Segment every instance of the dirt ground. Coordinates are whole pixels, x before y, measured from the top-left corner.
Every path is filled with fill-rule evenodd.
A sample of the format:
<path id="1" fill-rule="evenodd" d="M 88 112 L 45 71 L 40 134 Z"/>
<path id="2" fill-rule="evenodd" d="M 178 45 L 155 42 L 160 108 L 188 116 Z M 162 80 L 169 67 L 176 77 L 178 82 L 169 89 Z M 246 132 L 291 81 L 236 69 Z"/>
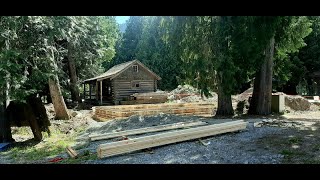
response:
<path id="1" fill-rule="evenodd" d="M 288 163 L 299 164 L 320 163 L 320 112 L 299 112 L 294 113 L 289 113 L 281 116 L 277 115 L 272 115 L 264 118 L 260 118 L 246 116 L 233 119 L 218 119 L 211 117 L 181 116 L 162 114 L 155 116 L 143 117 L 135 116 L 121 120 L 114 120 L 107 122 L 96 122 L 87 117 L 81 127 L 86 126 L 86 130 L 79 134 L 76 139 L 76 143 L 74 147 L 79 154 L 89 154 L 90 158 L 80 158 L 75 162 L 70 163 L 97 164 L 193 164 L 230 164 L 279 164 Z M 99 144 L 120 140 L 119 138 L 103 141 L 88 142 L 88 135 L 93 134 L 111 132 L 164 124 L 176 123 L 177 122 L 204 121 L 210 124 L 219 123 L 235 120 L 238 119 L 243 119 L 248 122 L 247 130 L 215 136 L 201 139 L 208 145 L 201 144 L 199 140 L 194 140 L 152 148 L 148 150 L 143 150 L 112 157 L 100 159 L 96 158 L 96 149 Z M 79 127 L 67 128 L 69 124 L 74 124 L 70 122 L 66 123 L 53 123 L 67 134 L 69 128 L 76 132 Z M 26 163 L 20 161 L 16 162 L 0 156 L 0 163 Z M 30 162 L 27 163 L 48 163 L 48 158 Z M 70 159 L 67 154 L 64 152 L 54 157 L 61 157 L 65 159 Z M 132 138 L 152 134 L 147 134 L 128 137 Z M 69 163 L 71 162 L 62 160 L 60 163 Z"/>
<path id="2" fill-rule="evenodd" d="M 232 119 L 220 119 L 212 117 L 184 116 L 161 114 L 147 117 L 135 116 L 120 120 L 113 120 L 106 122 L 97 122 L 92 119 L 92 110 L 86 110 L 76 111 L 70 110 L 73 119 L 67 121 L 63 120 L 53 120 L 54 114 L 52 105 L 48 105 L 46 108 L 52 124 L 50 128 L 52 132 L 59 132 L 55 137 L 45 137 L 42 142 L 35 144 L 30 143 L 33 137 L 30 129 L 12 128 L 13 136 L 20 146 L 28 144 L 25 148 L 14 151 L 10 149 L 10 153 L 0 152 L 0 163 L 4 164 L 13 163 L 68 163 L 91 164 L 192 164 L 285 164 L 299 164 L 320 163 L 320 112 L 318 106 L 312 105 L 310 111 L 296 111 L 286 108 L 287 111 L 282 115 L 272 115 L 264 117 L 258 116 L 236 116 Z M 247 129 L 239 132 L 229 133 L 205 138 L 194 140 L 162 146 L 101 159 L 97 159 L 96 152 L 98 145 L 110 142 L 122 140 L 118 138 L 107 140 L 91 142 L 88 141 L 88 135 L 119 131 L 180 122 L 203 121 L 209 124 L 221 123 L 241 119 L 248 122 Z M 77 160 L 72 160 L 64 150 L 67 145 L 70 145 L 77 151 L 80 156 Z M 246 99 L 247 94 L 240 96 L 233 96 L 234 106 L 236 106 L 237 100 Z M 30 157 L 37 154 L 32 151 L 38 151 L 43 153 L 43 157 L 35 159 Z M 19 154 L 28 154 L 29 152 L 29 159 L 19 158 Z M 127 136 L 131 138 L 154 134 L 154 133 L 142 134 L 144 135 Z M 49 149 L 59 143 L 59 148 L 52 150 Z M 61 160 L 54 162 L 49 161 L 60 157 Z M 71 142 L 68 144 L 65 141 Z"/>

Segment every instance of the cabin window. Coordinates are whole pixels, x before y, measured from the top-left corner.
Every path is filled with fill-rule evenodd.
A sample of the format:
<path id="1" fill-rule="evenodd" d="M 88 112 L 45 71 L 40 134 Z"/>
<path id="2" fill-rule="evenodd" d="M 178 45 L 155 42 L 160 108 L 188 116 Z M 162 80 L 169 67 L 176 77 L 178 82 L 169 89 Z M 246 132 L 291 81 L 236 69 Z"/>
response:
<path id="1" fill-rule="evenodd" d="M 140 88 L 140 83 L 138 82 L 132 82 L 132 88 Z"/>
<path id="2" fill-rule="evenodd" d="M 133 65 L 133 70 L 134 72 L 138 72 L 138 65 Z"/>

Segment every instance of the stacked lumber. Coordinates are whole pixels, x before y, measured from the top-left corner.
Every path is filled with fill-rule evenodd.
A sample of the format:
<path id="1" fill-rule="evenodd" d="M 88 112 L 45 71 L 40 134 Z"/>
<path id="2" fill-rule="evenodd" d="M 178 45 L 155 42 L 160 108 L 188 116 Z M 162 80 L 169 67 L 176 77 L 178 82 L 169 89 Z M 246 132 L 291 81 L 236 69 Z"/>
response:
<path id="1" fill-rule="evenodd" d="M 89 135 L 90 140 L 92 141 L 103 140 L 112 138 L 125 136 L 132 135 L 142 134 L 146 133 L 163 131 L 168 130 L 184 128 L 195 126 L 205 125 L 206 123 L 207 122 L 198 121 L 196 122 L 182 122 L 171 124 L 162 125 L 151 127 L 136 129 L 111 133 L 102 134 L 98 135 Z"/>
<path id="2" fill-rule="evenodd" d="M 123 105 L 140 104 L 150 104 L 163 103 L 167 101 L 168 95 L 167 93 L 162 93 L 150 92 L 148 93 L 135 93 L 128 99 L 130 100 L 125 101 L 121 101 L 122 106 Z"/>
<path id="3" fill-rule="evenodd" d="M 164 103 L 162 104 L 149 104 L 129 105 L 107 106 L 101 106 L 95 107 L 94 119 L 101 121 L 105 121 L 111 119 L 116 119 L 129 117 L 135 115 L 145 116 L 150 115 L 154 115 L 162 113 L 169 114 L 192 115 L 211 115 L 215 106 L 213 104 L 203 103 Z"/>
<path id="4" fill-rule="evenodd" d="M 137 100 L 152 99 L 150 98 L 157 99 L 166 98 L 168 97 L 168 93 L 162 93 L 150 92 L 148 93 L 135 93 L 132 95 L 131 96 L 136 98 Z"/>
<path id="5" fill-rule="evenodd" d="M 154 147 L 185 141 L 211 136 L 219 134 L 237 131 L 245 129 L 247 125 L 247 123 L 241 120 L 237 121 L 229 122 L 217 124 L 198 127 L 188 129 L 169 132 L 161 133 L 153 135 L 147 136 L 126 140 L 104 144 L 99 145 L 97 149 L 97 153 L 99 158 L 109 157 L 112 156 L 144 149 Z"/>

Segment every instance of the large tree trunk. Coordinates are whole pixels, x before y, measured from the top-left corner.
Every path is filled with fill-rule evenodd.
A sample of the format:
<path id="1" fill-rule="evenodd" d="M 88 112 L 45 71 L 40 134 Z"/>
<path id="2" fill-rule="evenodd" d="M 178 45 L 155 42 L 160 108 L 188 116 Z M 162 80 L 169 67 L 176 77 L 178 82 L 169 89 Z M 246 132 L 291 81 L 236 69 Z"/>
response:
<path id="1" fill-rule="evenodd" d="M 12 137 L 10 122 L 8 118 L 7 117 L 6 112 L 5 110 L 8 104 L 8 92 L 9 84 L 7 83 L 6 87 L 1 90 L 0 91 L 0 96 L 2 96 L 4 100 L 2 103 L 0 101 L 0 143 L 9 142 L 13 142 L 14 140 Z"/>
<path id="2" fill-rule="evenodd" d="M 12 137 L 11 131 L 10 122 L 7 117 L 5 111 L 5 105 L 3 104 L 1 105 L 0 106 L 0 143 L 9 142 L 10 142 L 14 141 Z"/>
<path id="3" fill-rule="evenodd" d="M 249 114 L 260 115 L 266 115 L 271 114 L 271 110 L 272 88 L 272 81 L 273 65 L 274 47 L 275 41 L 274 36 L 273 36 L 268 43 L 268 44 L 265 51 L 265 57 L 264 61 L 260 70 L 256 72 L 256 77 L 255 77 L 253 93 L 252 98 L 250 103 Z"/>
<path id="4" fill-rule="evenodd" d="M 59 82 L 57 75 L 52 76 L 54 77 L 49 78 L 49 88 L 52 101 L 54 106 L 55 114 L 56 114 L 55 119 L 62 119 L 66 120 L 71 118 L 70 117 L 68 113 L 67 108 L 62 95 L 60 87 Z"/>
<path id="5" fill-rule="evenodd" d="M 232 105 L 232 103 L 231 94 L 227 94 L 223 88 L 223 87 L 220 82 L 222 81 L 219 81 L 218 90 L 218 106 L 216 114 L 216 116 L 223 116 L 234 115 L 234 111 Z M 221 78 L 220 78 L 218 79 L 223 79 Z"/>
<path id="6" fill-rule="evenodd" d="M 77 102 L 81 103 L 81 99 L 79 95 L 79 89 L 77 85 L 77 81 L 76 66 L 75 61 L 73 55 L 73 47 L 71 43 L 69 41 L 68 43 L 68 62 L 69 72 L 70 84 L 70 88 L 72 100 L 74 102 L 78 101 Z"/>

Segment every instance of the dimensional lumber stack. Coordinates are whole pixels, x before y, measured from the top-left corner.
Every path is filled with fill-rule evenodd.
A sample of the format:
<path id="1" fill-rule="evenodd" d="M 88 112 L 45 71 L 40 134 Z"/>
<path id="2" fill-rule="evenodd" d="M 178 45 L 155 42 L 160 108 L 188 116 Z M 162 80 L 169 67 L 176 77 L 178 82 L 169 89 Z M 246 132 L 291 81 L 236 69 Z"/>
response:
<path id="1" fill-rule="evenodd" d="M 135 115 L 139 115 L 143 116 L 150 115 L 155 115 L 161 113 L 169 114 L 192 115 L 212 115 L 213 110 L 215 106 L 213 104 L 205 103 L 163 103 L 161 104 L 151 104 L 129 105 L 107 106 L 99 106 L 94 108 L 94 119 L 101 121 L 105 121 L 111 119 L 115 119 L 129 117 Z"/>
<path id="2" fill-rule="evenodd" d="M 125 101 L 121 101 L 121 105 L 125 105 L 140 104 L 148 104 L 165 103 L 168 99 L 168 93 L 161 93 L 155 92 L 151 92 L 149 93 L 136 93 L 130 96 L 129 100 Z"/>
<path id="3" fill-rule="evenodd" d="M 112 156 L 130 152 L 163 145 L 185 141 L 191 140 L 199 138 L 211 136 L 246 129 L 247 123 L 241 120 L 237 121 L 223 123 L 203 126 L 187 129 L 175 131 L 160 133 L 153 135 L 140 137 L 132 139 L 115 142 L 104 144 L 99 145 L 97 149 L 97 153 L 99 158 L 109 157 Z"/>
<path id="4" fill-rule="evenodd" d="M 117 132 L 102 134 L 93 135 L 89 135 L 90 141 L 92 141 L 103 140 L 112 138 L 125 136 L 132 135 L 143 134 L 152 132 L 156 132 L 169 130 L 186 128 L 196 126 L 205 125 L 206 123 L 207 122 L 198 121 L 196 122 L 183 122 L 171 124 L 162 125 L 156 126 L 130 130 Z"/>

